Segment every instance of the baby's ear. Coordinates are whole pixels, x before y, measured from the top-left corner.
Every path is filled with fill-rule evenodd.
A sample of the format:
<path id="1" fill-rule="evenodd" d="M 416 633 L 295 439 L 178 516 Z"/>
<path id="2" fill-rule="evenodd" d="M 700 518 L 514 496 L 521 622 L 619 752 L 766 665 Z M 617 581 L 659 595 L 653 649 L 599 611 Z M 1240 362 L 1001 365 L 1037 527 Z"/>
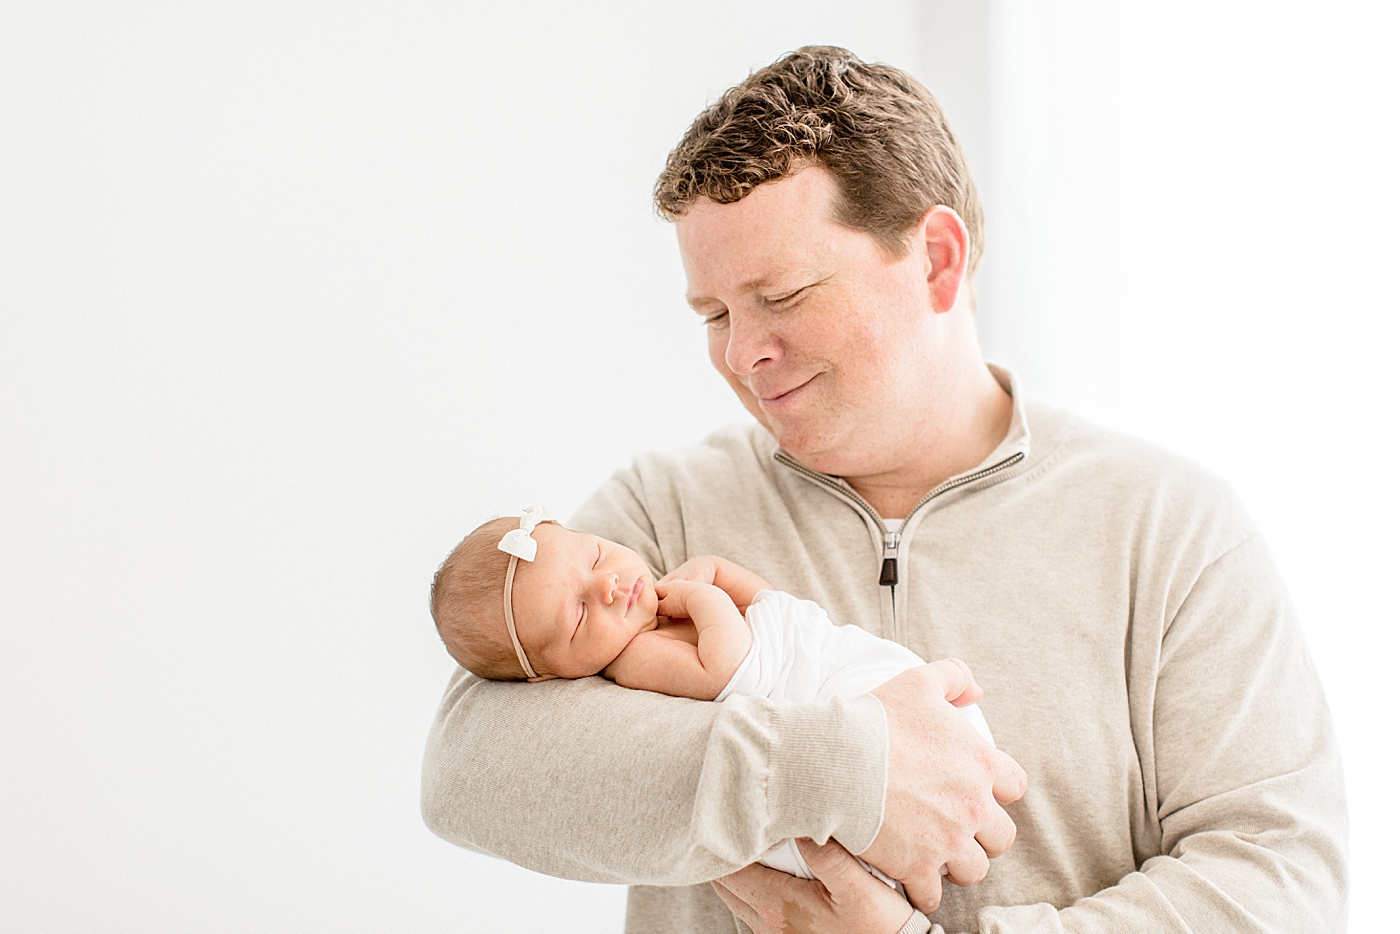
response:
<path id="1" fill-rule="evenodd" d="M 546 675 L 539 675 L 527 679 L 528 683 L 533 683 L 556 679 L 557 675 L 548 674 Z"/>

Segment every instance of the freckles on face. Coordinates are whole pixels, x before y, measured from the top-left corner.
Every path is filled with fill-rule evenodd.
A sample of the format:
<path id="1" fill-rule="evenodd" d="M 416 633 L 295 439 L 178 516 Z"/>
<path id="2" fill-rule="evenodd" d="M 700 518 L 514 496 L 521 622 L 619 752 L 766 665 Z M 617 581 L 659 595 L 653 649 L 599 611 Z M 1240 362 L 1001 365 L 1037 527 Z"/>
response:
<path id="1" fill-rule="evenodd" d="M 731 368 L 726 359 L 728 331 L 723 329 L 711 328 L 708 335 L 709 358 L 712 366 L 725 381 L 751 415 L 755 418 L 771 432 L 773 430 L 759 404 L 757 397 L 749 388 L 744 379 Z"/>
<path id="2" fill-rule="evenodd" d="M 717 325 L 707 325 L 709 360 L 748 410 L 786 450 L 820 469 L 844 461 L 844 454 L 872 432 L 897 436 L 927 365 L 926 333 L 927 280 L 918 250 L 894 258 L 870 235 L 841 226 L 832 219 L 836 181 L 822 168 L 809 168 L 781 180 L 766 183 L 738 202 L 722 205 L 702 201 L 676 222 L 692 306 Z"/>

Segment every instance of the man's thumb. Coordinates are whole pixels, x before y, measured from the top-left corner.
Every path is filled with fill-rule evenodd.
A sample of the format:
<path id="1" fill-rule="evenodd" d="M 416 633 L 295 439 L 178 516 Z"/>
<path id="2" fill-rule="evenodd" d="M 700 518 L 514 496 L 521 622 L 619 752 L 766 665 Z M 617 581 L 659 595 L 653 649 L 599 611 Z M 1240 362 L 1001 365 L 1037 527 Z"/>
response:
<path id="1" fill-rule="evenodd" d="M 831 893 L 849 885 L 849 872 L 865 873 L 865 871 L 851 854 L 837 841 L 831 839 L 825 844 L 819 845 L 809 838 L 800 838 L 796 841 L 799 850 L 816 877 Z"/>
<path id="2" fill-rule="evenodd" d="M 939 661 L 926 666 L 940 687 L 945 699 L 956 706 L 964 706 L 982 699 L 983 691 L 976 683 L 970 668 L 960 659 L 951 658 Z"/>

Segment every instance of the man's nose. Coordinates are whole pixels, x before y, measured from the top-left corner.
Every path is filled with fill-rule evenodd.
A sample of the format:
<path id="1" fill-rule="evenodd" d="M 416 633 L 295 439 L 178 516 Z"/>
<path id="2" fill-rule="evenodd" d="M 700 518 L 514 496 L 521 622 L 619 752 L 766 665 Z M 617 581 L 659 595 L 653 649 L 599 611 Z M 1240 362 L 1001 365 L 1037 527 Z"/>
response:
<path id="1" fill-rule="evenodd" d="M 745 376 L 751 373 L 764 362 L 775 359 L 779 349 L 778 342 L 761 314 L 731 311 L 728 319 L 727 342 L 724 358 L 729 369 L 737 375 Z"/>

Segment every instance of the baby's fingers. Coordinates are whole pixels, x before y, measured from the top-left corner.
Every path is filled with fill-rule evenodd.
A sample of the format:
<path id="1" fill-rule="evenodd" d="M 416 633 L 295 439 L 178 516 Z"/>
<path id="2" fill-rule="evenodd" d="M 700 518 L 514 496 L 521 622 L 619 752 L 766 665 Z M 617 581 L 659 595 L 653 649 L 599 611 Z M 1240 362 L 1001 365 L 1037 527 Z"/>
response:
<path id="1" fill-rule="evenodd" d="M 702 556 L 688 560 L 661 578 L 658 584 L 680 580 L 710 584 L 714 583 L 716 572 L 716 563 L 713 556 Z"/>
<path id="2" fill-rule="evenodd" d="M 686 608 L 688 595 L 698 586 L 695 582 L 684 580 L 675 580 L 668 582 L 658 582 L 655 589 L 659 600 L 658 610 L 659 614 L 672 618 L 689 618 L 690 614 Z"/>
<path id="3" fill-rule="evenodd" d="M 658 585 L 657 592 L 659 599 L 657 614 L 673 619 L 688 618 L 683 601 L 675 590 L 669 589 L 663 593 L 662 587 Z"/>

